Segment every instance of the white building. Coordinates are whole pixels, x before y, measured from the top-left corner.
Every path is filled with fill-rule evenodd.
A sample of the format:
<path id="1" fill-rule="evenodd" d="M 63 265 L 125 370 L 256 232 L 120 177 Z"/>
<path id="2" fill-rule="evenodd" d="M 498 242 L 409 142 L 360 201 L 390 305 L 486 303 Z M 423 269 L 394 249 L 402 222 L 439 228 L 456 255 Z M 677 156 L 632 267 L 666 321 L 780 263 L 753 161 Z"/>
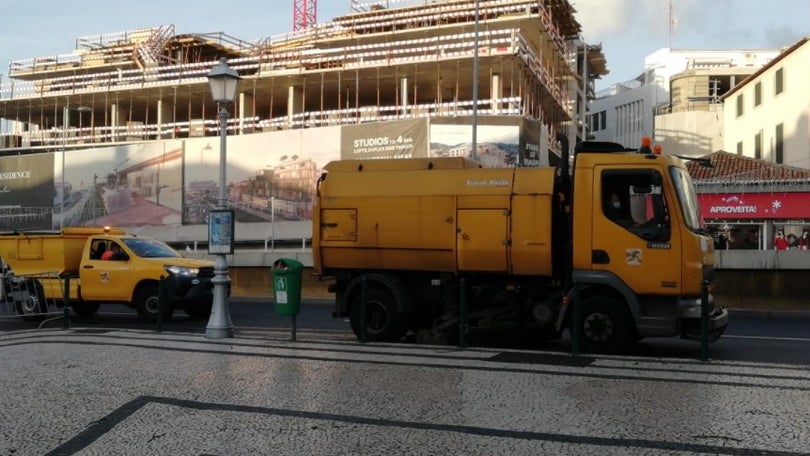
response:
<path id="1" fill-rule="evenodd" d="M 632 88 L 625 86 L 614 86 L 615 93 L 610 96 L 596 99 L 590 103 L 590 126 L 594 140 L 616 142 L 631 147 L 639 145 L 641 136 L 652 136 L 654 132 L 654 115 L 656 108 L 668 102 L 668 95 L 663 88 L 655 84 L 650 84 Z"/>
<path id="2" fill-rule="evenodd" d="M 808 38 L 804 38 L 786 50 L 724 96 L 724 149 L 729 152 L 786 165 L 810 169 L 810 91 L 810 84 L 806 83 L 810 71 L 810 44 Z"/>
<path id="3" fill-rule="evenodd" d="M 655 141 L 663 145 L 665 152 L 697 156 L 713 152 L 721 146 L 722 116 L 715 111 L 720 105 L 720 97 L 743 79 L 777 56 L 780 51 L 771 49 L 721 50 L 673 50 L 664 47 L 645 58 L 644 72 L 635 79 L 599 92 L 596 99 L 591 105 L 591 125 L 595 140 L 618 142 L 630 146 L 639 145 L 641 136 L 654 136 Z"/>

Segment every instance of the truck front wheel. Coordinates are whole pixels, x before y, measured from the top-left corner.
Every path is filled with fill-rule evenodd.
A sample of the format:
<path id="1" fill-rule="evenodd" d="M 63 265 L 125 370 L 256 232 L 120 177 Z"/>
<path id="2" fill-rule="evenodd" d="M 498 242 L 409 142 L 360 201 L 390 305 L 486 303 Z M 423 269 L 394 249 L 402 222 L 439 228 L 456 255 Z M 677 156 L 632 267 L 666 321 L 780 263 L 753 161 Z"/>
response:
<path id="1" fill-rule="evenodd" d="M 148 285 L 140 290 L 137 294 L 135 300 L 135 305 L 139 316 L 146 321 L 153 322 L 157 320 L 158 313 L 160 306 L 159 289 L 158 285 Z M 174 308 L 167 302 L 163 307 L 161 316 L 163 321 L 167 321 L 171 318 Z"/>
<path id="2" fill-rule="evenodd" d="M 578 323 L 581 330 L 583 350 L 592 353 L 604 353 L 617 354 L 626 353 L 633 338 L 632 325 L 628 311 L 623 304 L 612 298 L 600 296 L 592 296 L 583 299 L 582 304 L 581 317 Z"/>
<path id="3" fill-rule="evenodd" d="M 368 341 L 374 341 L 387 342 L 396 341 L 402 338 L 407 330 L 404 325 L 403 317 L 396 308 L 396 304 L 393 296 L 388 290 L 379 288 L 371 288 L 366 292 L 365 311 L 366 336 Z M 350 313 L 350 322 L 352 330 L 360 340 L 362 333 L 361 305 L 363 307 L 362 294 L 358 292 L 352 303 Z"/>

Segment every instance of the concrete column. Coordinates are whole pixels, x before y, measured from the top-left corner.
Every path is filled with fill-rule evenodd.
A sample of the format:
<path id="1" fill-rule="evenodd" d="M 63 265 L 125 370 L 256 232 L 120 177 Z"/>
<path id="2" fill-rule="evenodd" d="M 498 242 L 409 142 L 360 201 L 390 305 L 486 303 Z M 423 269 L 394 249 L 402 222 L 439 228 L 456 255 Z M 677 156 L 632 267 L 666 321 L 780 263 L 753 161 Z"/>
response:
<path id="1" fill-rule="evenodd" d="M 289 126 L 293 126 L 293 115 L 303 112 L 303 88 L 291 85 L 288 89 L 287 112 L 288 110 L 288 122 Z"/>
<path id="2" fill-rule="evenodd" d="M 126 135 L 127 110 L 127 109 L 121 106 L 117 103 L 112 103 L 110 106 L 110 120 L 111 118 L 110 126 L 111 128 L 109 141 L 121 141 L 125 139 Z"/>
<path id="3" fill-rule="evenodd" d="M 254 116 L 252 108 L 254 96 L 250 93 L 239 93 L 238 111 L 237 115 L 239 124 L 238 125 L 239 134 L 248 133 L 256 131 L 255 119 L 248 119 Z"/>
<path id="4" fill-rule="evenodd" d="M 156 108 L 157 115 L 158 139 L 173 138 L 174 135 L 173 127 L 164 126 L 164 124 L 173 122 L 170 102 L 166 103 L 160 98 L 157 102 L 157 110 Z"/>
<path id="5" fill-rule="evenodd" d="M 409 82 L 407 77 L 400 77 L 400 99 L 401 113 L 403 116 L 407 114 L 408 108 L 408 101 L 409 97 L 408 92 L 408 82 Z"/>
<path id="6" fill-rule="evenodd" d="M 494 100 L 502 98 L 502 85 L 500 76 L 497 72 L 491 75 L 491 89 L 490 98 Z M 502 107 L 502 103 L 499 101 L 492 101 L 492 107 L 494 114 L 498 115 Z"/>

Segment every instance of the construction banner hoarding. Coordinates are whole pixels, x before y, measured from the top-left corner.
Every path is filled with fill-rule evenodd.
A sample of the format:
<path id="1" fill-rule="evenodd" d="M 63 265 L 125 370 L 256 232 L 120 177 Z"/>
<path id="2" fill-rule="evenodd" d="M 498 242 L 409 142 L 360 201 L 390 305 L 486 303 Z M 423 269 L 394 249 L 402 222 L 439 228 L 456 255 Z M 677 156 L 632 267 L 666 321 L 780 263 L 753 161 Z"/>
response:
<path id="1" fill-rule="evenodd" d="M 520 118 L 489 117 L 478 118 L 476 133 L 476 149 L 475 158 L 487 167 L 504 167 L 515 166 L 517 162 L 520 143 Z M 450 156 L 473 157 L 473 126 L 471 117 L 461 117 L 453 119 L 432 120 L 430 124 L 430 156 Z"/>

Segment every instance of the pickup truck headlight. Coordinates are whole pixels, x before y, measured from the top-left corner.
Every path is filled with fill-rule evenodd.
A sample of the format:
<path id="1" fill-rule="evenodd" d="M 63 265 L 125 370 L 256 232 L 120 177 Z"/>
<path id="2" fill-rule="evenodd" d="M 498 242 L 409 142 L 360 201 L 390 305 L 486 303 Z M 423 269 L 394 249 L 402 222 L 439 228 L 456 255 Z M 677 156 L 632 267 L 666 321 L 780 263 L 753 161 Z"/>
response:
<path id="1" fill-rule="evenodd" d="M 175 276 L 186 277 L 197 277 L 199 273 L 199 268 L 192 268 L 172 265 L 168 265 L 163 268 L 171 274 Z"/>

